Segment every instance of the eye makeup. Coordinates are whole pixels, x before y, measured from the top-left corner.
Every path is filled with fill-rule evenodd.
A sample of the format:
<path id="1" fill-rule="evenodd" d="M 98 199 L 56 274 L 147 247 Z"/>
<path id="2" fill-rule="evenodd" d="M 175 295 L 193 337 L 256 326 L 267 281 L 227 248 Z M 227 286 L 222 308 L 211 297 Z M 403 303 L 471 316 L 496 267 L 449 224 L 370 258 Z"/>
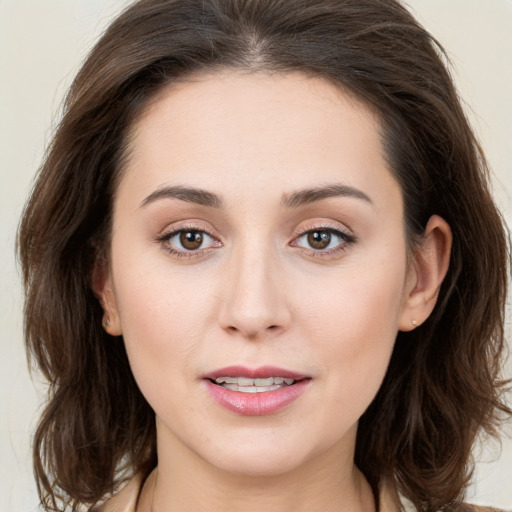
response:
<path id="1" fill-rule="evenodd" d="M 161 245 L 169 254 L 177 258 L 187 258 L 189 259 L 205 257 L 213 250 L 223 246 L 216 236 L 206 229 L 204 223 L 195 223 L 189 222 L 177 226 L 173 226 L 167 231 L 156 237 L 155 241 Z"/>
<path id="2" fill-rule="evenodd" d="M 294 239 L 290 242 L 289 246 L 300 248 L 304 250 L 308 256 L 319 258 L 327 258 L 325 259 L 340 257 L 346 252 L 349 247 L 357 242 L 356 235 L 336 227 L 321 222 L 314 225 L 305 226 L 296 230 Z"/>
<path id="3" fill-rule="evenodd" d="M 215 234 L 202 223 L 188 221 L 184 224 L 174 225 L 162 234 L 156 237 L 155 241 L 160 244 L 167 253 L 174 257 L 192 259 L 207 257 L 212 251 L 223 247 L 223 244 Z M 332 225 L 320 222 L 318 223 L 310 224 L 296 230 L 293 238 L 288 245 L 301 251 L 309 257 L 328 259 L 335 259 L 342 256 L 350 246 L 356 243 L 357 239 L 355 235 Z"/>

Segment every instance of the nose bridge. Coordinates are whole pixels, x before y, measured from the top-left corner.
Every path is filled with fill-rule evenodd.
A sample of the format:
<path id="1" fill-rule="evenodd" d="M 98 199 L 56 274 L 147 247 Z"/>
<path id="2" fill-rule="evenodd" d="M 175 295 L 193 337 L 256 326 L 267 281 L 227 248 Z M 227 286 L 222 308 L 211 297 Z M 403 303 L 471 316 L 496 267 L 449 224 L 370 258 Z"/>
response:
<path id="1" fill-rule="evenodd" d="M 269 247 L 269 243 L 264 243 L 260 240 L 246 239 L 233 250 L 228 267 L 228 271 L 225 277 L 225 292 L 221 320 L 223 327 L 231 331 L 235 331 L 249 338 L 254 338 L 269 332 L 283 329 L 288 321 L 285 301 L 282 295 L 282 273 L 279 268 L 279 261 L 274 252 Z"/>

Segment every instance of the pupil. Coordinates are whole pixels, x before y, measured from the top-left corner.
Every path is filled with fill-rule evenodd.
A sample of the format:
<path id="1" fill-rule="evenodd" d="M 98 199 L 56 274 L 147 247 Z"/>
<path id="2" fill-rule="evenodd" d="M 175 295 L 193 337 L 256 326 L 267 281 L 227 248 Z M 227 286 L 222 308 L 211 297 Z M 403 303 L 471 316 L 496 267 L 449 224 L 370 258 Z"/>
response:
<path id="1" fill-rule="evenodd" d="M 183 247 L 188 250 L 195 250 L 199 248 L 202 244 L 203 240 L 203 236 L 201 232 L 197 231 L 185 231 L 180 234 L 180 242 Z"/>
<path id="2" fill-rule="evenodd" d="M 308 234 L 308 242 L 310 246 L 316 249 L 324 249 L 330 244 L 331 238 L 331 234 L 326 231 L 315 231 Z"/>

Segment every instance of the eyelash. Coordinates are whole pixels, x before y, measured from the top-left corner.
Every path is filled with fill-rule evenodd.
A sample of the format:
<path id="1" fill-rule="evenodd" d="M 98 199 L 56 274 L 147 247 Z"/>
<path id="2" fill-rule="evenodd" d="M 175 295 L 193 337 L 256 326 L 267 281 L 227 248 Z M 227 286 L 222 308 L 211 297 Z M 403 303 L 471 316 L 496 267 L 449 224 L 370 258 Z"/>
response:
<path id="1" fill-rule="evenodd" d="M 308 256 L 319 258 L 327 258 L 345 252 L 349 246 L 357 242 L 357 238 L 352 234 L 331 226 L 322 225 L 318 226 L 309 226 L 299 230 L 294 233 L 294 238 L 290 244 L 293 247 L 297 247 L 305 251 Z M 175 228 L 159 237 L 155 240 L 164 246 L 165 250 L 174 257 L 191 259 L 205 256 L 214 249 L 223 245 L 218 239 L 202 226 L 192 225 L 187 225 Z M 177 250 L 170 245 L 172 239 L 178 235 L 188 232 L 195 232 L 211 238 L 216 245 L 202 249 L 192 250 Z M 340 242 L 336 247 L 328 249 L 319 249 L 303 247 L 298 245 L 297 241 L 304 237 L 314 232 L 319 233 L 325 233 L 338 238 Z"/>
<path id="2" fill-rule="evenodd" d="M 177 250 L 170 245 L 173 238 L 182 233 L 193 232 L 208 236 L 210 238 L 216 243 L 219 248 L 222 244 L 218 240 L 218 239 L 202 226 L 192 225 L 185 225 L 171 230 L 160 236 L 156 239 L 165 249 L 171 255 L 178 258 L 185 258 L 189 259 L 198 258 L 207 255 L 210 251 L 217 247 L 209 247 L 204 249 L 192 250 L 186 250 L 184 247 L 183 250 Z"/>
<path id="3" fill-rule="evenodd" d="M 308 256 L 318 258 L 328 258 L 332 256 L 339 255 L 347 251 L 349 247 L 357 242 L 357 237 L 352 234 L 335 227 L 326 225 L 319 225 L 315 226 L 308 226 L 296 231 L 292 247 L 300 247 L 306 252 Z M 334 236 L 340 239 L 340 243 L 335 247 L 328 249 L 318 249 L 302 247 L 296 244 L 296 241 L 314 232 L 319 233 L 326 233 Z"/>

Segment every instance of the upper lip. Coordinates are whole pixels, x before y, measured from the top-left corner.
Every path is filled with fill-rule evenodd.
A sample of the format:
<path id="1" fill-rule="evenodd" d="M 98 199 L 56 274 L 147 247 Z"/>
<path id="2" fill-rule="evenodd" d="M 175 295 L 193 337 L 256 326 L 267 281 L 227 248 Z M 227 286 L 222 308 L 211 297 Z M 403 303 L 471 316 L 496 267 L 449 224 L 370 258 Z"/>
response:
<path id="1" fill-rule="evenodd" d="M 203 378 L 208 379 L 215 380 L 216 378 L 229 376 L 232 377 L 243 377 L 255 379 L 258 378 L 264 378 L 277 377 L 290 378 L 296 380 L 301 380 L 306 378 L 309 376 L 285 369 L 273 366 L 261 366 L 257 368 L 250 368 L 238 365 L 234 365 L 214 370 L 204 375 Z"/>

